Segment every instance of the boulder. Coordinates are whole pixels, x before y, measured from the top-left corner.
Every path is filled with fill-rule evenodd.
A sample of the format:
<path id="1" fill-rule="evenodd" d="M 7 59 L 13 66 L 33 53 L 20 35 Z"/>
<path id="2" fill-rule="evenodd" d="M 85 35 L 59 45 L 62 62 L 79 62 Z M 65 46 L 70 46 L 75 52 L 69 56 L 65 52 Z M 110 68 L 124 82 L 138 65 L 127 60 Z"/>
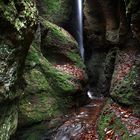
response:
<path id="1" fill-rule="evenodd" d="M 28 54 L 26 62 L 26 69 L 24 74 L 27 84 L 24 94 L 25 94 L 25 98 L 21 101 L 20 106 L 20 115 L 19 117 L 20 121 L 20 125 L 27 125 L 39 122 L 44 120 L 48 120 L 65 114 L 69 108 L 71 108 L 74 104 L 74 98 L 79 96 L 83 96 L 83 87 L 86 82 L 86 75 L 84 69 L 85 67 L 83 62 L 78 51 L 78 46 L 76 42 L 70 34 L 63 29 L 41 18 L 42 21 L 41 26 L 41 40 L 40 47 L 34 42 Z"/>
<path id="2" fill-rule="evenodd" d="M 0 105 L 1 103 L 0 116 L 0 139 L 3 140 L 8 140 L 11 134 L 13 134 L 16 128 L 17 124 L 17 105 L 19 100 L 18 100 L 22 95 L 25 85 L 24 79 L 22 77 L 24 66 L 25 59 L 28 52 L 29 47 L 32 42 L 36 28 L 36 22 L 37 12 L 35 4 L 31 1 L 17 0 L 18 1 L 10 0 L 12 1 L 7 1 L 1 0 L 3 1 L 0 1 L 0 34 Z"/>
<path id="3" fill-rule="evenodd" d="M 129 109 L 121 106 L 117 104 L 113 101 L 109 99 L 105 104 L 102 111 L 97 123 L 99 138 L 100 139 L 114 139 L 131 140 L 136 139 L 134 140 L 139 140 L 140 138 L 140 137 L 139 118 L 137 117 L 132 113 L 130 107 Z"/>
<path id="4" fill-rule="evenodd" d="M 133 43 L 128 41 L 128 44 L 131 46 L 128 46 L 125 48 L 118 51 L 117 54 L 116 58 L 115 67 L 112 79 L 111 87 L 110 92 L 111 97 L 118 102 L 125 105 L 128 105 L 135 109 L 139 112 L 140 100 L 140 96 L 139 77 L 140 77 L 139 72 L 139 68 L 140 52 L 139 50 L 134 43 L 135 41 Z"/>

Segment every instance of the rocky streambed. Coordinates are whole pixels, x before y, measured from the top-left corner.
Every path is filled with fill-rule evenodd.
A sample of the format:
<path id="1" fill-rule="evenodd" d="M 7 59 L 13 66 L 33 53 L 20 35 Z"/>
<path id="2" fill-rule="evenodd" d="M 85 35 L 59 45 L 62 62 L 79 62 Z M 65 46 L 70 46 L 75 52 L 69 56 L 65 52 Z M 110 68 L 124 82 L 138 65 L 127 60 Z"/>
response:
<path id="1" fill-rule="evenodd" d="M 90 103 L 78 109 L 76 109 L 71 117 L 62 125 L 57 129 L 57 133 L 55 135 L 52 139 L 55 140 L 106 140 L 129 140 L 134 139 L 138 140 L 140 137 L 140 119 L 133 114 L 130 109 L 123 107 L 120 106 L 109 99 L 97 98 L 99 99 L 92 99 Z"/>

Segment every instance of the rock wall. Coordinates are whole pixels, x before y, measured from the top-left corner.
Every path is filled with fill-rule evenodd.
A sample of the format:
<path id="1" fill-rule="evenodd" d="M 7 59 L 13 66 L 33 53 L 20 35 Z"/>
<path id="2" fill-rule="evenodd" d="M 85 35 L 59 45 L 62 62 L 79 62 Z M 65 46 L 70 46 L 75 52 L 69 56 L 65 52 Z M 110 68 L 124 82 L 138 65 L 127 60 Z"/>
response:
<path id="1" fill-rule="evenodd" d="M 87 97 L 85 94 L 85 87 L 87 83 L 87 76 L 85 72 L 85 66 L 80 56 L 77 43 L 70 33 L 69 34 L 66 30 L 59 26 L 62 21 L 66 21 L 62 18 L 57 22 L 57 13 L 51 13 L 53 19 L 58 25 L 52 23 L 48 17 L 50 13 L 39 13 L 44 12 L 40 8 L 42 2 L 40 3 L 37 2 L 39 10 L 38 27 L 35 36 L 35 38 L 29 50 L 25 64 L 24 77 L 26 81 L 26 87 L 24 91 L 24 95 L 19 104 L 19 117 L 18 130 L 12 138 L 14 140 L 18 139 L 22 140 L 29 139 L 41 139 L 45 137 L 48 129 L 53 126 L 56 129 L 59 123 L 63 123 L 63 116 L 68 113 L 69 110 L 87 102 Z M 51 1 L 48 0 L 42 8 L 51 6 L 55 1 Z M 50 124 L 53 122 L 53 118 L 60 120 L 54 124 Z M 32 131 L 37 129 L 36 134 Z M 52 7 L 49 9 L 53 11 Z M 47 124 L 50 122 L 49 127 Z M 51 128 L 50 131 L 54 131 Z M 60 1 L 56 1 L 57 2 L 62 2 Z M 56 8 L 56 5 L 53 6 Z M 24 127 L 25 129 L 21 129 Z"/>
<path id="2" fill-rule="evenodd" d="M 0 27 L 1 25 L 0 32 L 0 103 L 2 107 L 1 106 L 0 113 L 0 139 L 3 140 L 8 140 L 10 136 L 10 135 L 14 133 L 17 125 L 18 116 L 17 109 L 18 99 L 22 96 L 25 85 L 25 81 L 22 77 L 24 66 L 25 59 L 28 52 L 29 47 L 32 42 L 36 28 L 37 11 L 34 3 L 30 1 L 16 1 L 12 0 L 10 1 L 0 1 Z"/>
<path id="3" fill-rule="evenodd" d="M 52 117 L 57 117 L 67 112 L 67 109 L 71 107 L 74 103 L 73 101 L 75 96 L 80 96 L 83 91 L 83 86 L 85 82 L 86 76 L 84 69 L 84 64 L 83 64 L 77 51 L 77 43 L 70 34 L 63 29 L 41 18 L 41 43 L 39 47 L 35 42 L 33 43 L 26 60 L 25 74 L 24 75 L 27 85 L 24 98 L 21 103 L 20 109 L 21 116 L 19 116 L 19 120 L 26 120 L 22 124 L 27 125 L 41 121 L 46 120 Z"/>
<path id="4" fill-rule="evenodd" d="M 0 112 L 0 140 L 7 140 L 15 133 L 17 126 L 17 122 L 19 125 L 19 132 L 12 139 L 32 139 L 36 138 L 40 139 L 45 136 L 45 131 L 47 126 L 45 122 L 52 119 L 54 117 L 58 117 L 60 122 L 62 122 L 60 115 L 61 116 L 71 108 L 86 103 L 86 96 L 83 94 L 87 78 L 85 72 L 85 66 L 80 57 L 77 43 L 75 40 L 69 33 L 59 26 L 66 27 L 69 23 L 72 11 L 71 6 L 72 1 L 66 0 L 40 0 L 36 1 L 37 6 L 39 13 L 39 18 L 35 3 L 30 0 L 9 0 L 0 0 L 0 67 L 0 103 L 1 107 Z M 140 82 L 140 52 L 139 48 L 140 36 L 140 21 L 140 2 L 133 0 L 126 1 L 120 0 L 108 0 L 104 1 L 100 0 L 84 0 L 84 27 L 85 49 L 85 61 L 89 78 L 89 89 L 94 95 L 99 96 L 102 94 L 110 96 L 116 101 L 124 105 L 127 105 L 134 109 L 134 111 L 138 116 L 140 113 L 140 86 L 139 88 Z M 30 128 L 20 132 L 22 126 Z M 54 129 L 58 125 L 58 121 L 57 124 L 53 125 Z M 37 130 L 36 134 L 31 130 Z M 79 97 L 79 100 L 74 101 Z"/>
<path id="5" fill-rule="evenodd" d="M 84 86 L 86 82 L 85 66 L 80 57 L 78 49 L 78 45 L 74 38 L 66 31 L 62 28 L 52 23 L 64 26 L 68 21 L 71 10 L 69 3 L 71 1 L 57 0 L 53 1 L 47 0 L 34 2 L 30 1 L 10 0 L 12 1 L 1 1 L 0 4 L 0 56 L 1 54 L 0 63 L 0 104 L 3 106 L 0 110 L 0 140 L 7 140 L 15 133 L 18 123 L 18 129 L 22 126 L 26 127 L 43 121 L 52 119 L 54 117 L 58 117 L 62 115 L 69 109 L 74 106 L 78 106 L 79 102 L 75 105 L 75 99 L 82 97 L 85 103 L 86 98 L 83 98 L 84 94 Z M 12 139 L 18 139 L 18 135 Z M 38 16 L 37 8 L 38 8 L 39 14 Z"/>
<path id="6" fill-rule="evenodd" d="M 49 21 L 58 25 L 62 27 L 68 26 L 66 25 L 69 24 L 69 21 L 72 10 L 72 7 L 71 0 L 52 0 L 54 1 L 50 0 L 38 0 L 36 1 L 39 12 L 40 15 L 45 18 Z"/>
<path id="7" fill-rule="evenodd" d="M 118 0 L 120 1 L 106 0 L 108 1 L 96 0 L 95 1 L 89 0 L 85 0 L 84 9 L 84 24 L 85 46 L 87 72 L 90 78 L 89 83 L 89 87 L 91 91 L 92 91 L 94 95 L 107 94 L 111 97 L 118 102 L 126 105 L 130 105 L 133 108 L 137 108 L 138 110 L 135 112 L 139 112 L 138 105 L 140 107 L 139 100 L 139 67 L 139 24 L 139 2 L 134 0 L 128 1 Z"/>

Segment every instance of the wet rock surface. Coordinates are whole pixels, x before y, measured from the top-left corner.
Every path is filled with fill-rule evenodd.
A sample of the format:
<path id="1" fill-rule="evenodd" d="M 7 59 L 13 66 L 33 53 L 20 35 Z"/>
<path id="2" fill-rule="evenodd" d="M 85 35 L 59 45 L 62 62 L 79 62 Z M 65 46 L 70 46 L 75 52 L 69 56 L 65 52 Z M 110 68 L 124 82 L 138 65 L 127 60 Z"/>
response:
<path id="1" fill-rule="evenodd" d="M 50 139 L 57 140 L 101 140 L 99 139 L 106 140 L 120 140 L 125 139 L 123 140 L 130 139 L 139 139 L 140 137 L 140 119 L 134 115 L 131 108 L 126 108 L 122 107 L 114 102 L 106 99 L 93 99 L 90 103 L 80 108 L 79 109 L 75 114 L 70 116 L 66 122 L 56 130 L 56 135 Z M 101 130 L 102 131 L 104 132 L 102 134 Z"/>
<path id="2" fill-rule="evenodd" d="M 57 133 L 53 139 L 54 140 L 91 140 L 95 139 L 94 140 L 98 139 L 98 135 L 96 129 L 97 131 L 97 126 L 96 122 L 99 116 L 99 115 L 104 103 L 104 100 L 102 99 L 96 99 L 91 102 L 91 103 L 80 108 L 75 112 L 74 116 L 70 117 L 70 119 L 63 124 L 59 129 L 58 127 Z"/>

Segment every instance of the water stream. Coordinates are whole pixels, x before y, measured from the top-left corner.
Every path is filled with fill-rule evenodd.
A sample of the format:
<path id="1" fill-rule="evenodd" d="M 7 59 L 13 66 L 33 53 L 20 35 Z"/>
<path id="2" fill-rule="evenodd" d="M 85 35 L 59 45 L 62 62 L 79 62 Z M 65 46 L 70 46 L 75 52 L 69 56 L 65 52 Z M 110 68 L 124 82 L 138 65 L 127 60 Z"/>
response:
<path id="1" fill-rule="evenodd" d="M 93 99 L 89 104 L 82 107 L 78 109 L 78 112 L 75 112 L 71 118 L 67 121 L 60 127 L 58 129 L 57 133 L 53 139 L 54 140 L 98 140 L 98 138 L 96 122 L 98 118 L 104 103 L 104 100 L 102 99 Z"/>
<path id="2" fill-rule="evenodd" d="M 76 11 L 75 15 L 76 13 L 76 18 L 77 22 L 75 23 L 77 23 L 76 27 L 77 35 L 77 40 L 79 45 L 81 57 L 84 59 L 84 53 L 83 38 L 83 0 L 75 0 L 76 9 L 75 13 Z"/>

